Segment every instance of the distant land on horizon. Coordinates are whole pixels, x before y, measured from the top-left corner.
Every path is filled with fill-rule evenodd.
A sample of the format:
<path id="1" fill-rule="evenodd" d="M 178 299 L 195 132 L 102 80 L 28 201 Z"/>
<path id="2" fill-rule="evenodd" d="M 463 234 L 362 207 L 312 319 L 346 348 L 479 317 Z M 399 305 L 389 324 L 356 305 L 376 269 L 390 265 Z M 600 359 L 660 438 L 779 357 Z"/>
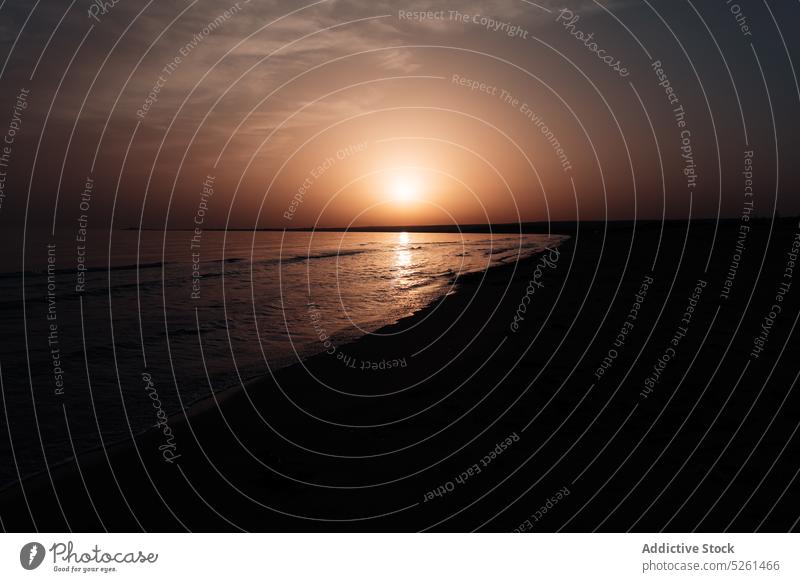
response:
<path id="1" fill-rule="evenodd" d="M 509 234 L 513 233 L 532 234 L 541 234 L 549 231 L 560 232 L 567 230 L 574 230 L 579 224 L 585 227 L 596 228 L 605 226 L 610 230 L 627 229 L 635 226 L 640 229 L 648 229 L 664 227 L 675 228 L 687 223 L 707 225 L 717 224 L 724 225 L 739 223 L 741 218 L 723 218 L 665 219 L 617 220 L 554 221 L 548 222 L 543 221 L 515 223 L 448 225 L 382 225 L 351 227 L 303 227 L 289 228 L 267 227 L 231 227 L 227 228 L 207 227 L 201 229 L 205 232 L 225 231 L 238 232 L 355 232 L 363 233 L 376 232 L 442 233 L 488 233 Z M 141 228 L 130 226 L 119 230 L 165 231 L 193 231 L 193 228 Z M 768 217 L 751 217 L 749 223 L 768 223 L 774 221 Z M 775 216 L 774 223 L 797 221 L 800 217 L 787 217 Z"/>

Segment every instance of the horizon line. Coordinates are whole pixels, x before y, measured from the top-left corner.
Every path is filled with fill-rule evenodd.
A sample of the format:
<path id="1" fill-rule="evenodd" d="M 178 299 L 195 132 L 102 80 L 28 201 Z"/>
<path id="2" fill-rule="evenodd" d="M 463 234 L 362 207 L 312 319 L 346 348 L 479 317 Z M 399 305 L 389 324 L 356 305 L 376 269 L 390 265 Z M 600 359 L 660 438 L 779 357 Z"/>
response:
<path id="1" fill-rule="evenodd" d="M 372 225 L 352 227 L 340 226 L 332 226 L 316 227 L 312 226 L 294 227 L 261 226 L 257 227 L 204 227 L 199 230 L 209 232 L 229 231 L 240 232 L 371 232 L 452 232 L 496 231 L 507 233 L 512 229 L 516 232 L 533 227 L 546 229 L 550 226 L 583 225 L 608 225 L 659 224 L 711 223 L 740 223 L 740 217 L 730 218 L 703 217 L 687 219 L 626 219 L 604 220 L 574 220 L 532 221 L 508 223 L 488 223 L 413 225 Z M 157 227 L 120 226 L 117 230 L 168 231 L 194 231 L 196 227 L 173 227 L 169 228 Z M 751 217 L 750 221 L 782 221 L 800 219 L 799 216 Z"/>

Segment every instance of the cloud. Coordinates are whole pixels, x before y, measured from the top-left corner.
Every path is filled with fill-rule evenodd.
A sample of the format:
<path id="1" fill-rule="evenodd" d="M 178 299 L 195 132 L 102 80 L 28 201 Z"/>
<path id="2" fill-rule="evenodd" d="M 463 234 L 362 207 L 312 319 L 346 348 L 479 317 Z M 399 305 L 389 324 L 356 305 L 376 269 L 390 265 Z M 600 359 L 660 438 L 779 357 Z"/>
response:
<path id="1" fill-rule="evenodd" d="M 129 123 L 159 82 L 158 97 L 142 122 L 151 128 L 164 130 L 180 104 L 192 93 L 179 119 L 191 131 L 221 96 L 226 94 L 207 122 L 207 130 L 224 136 L 265 96 L 296 76 L 300 78 L 272 97 L 242 128 L 243 134 L 259 134 L 276 125 L 304 103 L 348 82 L 335 77 L 344 65 L 355 64 L 350 74 L 373 77 L 424 73 L 429 54 L 402 45 L 422 44 L 468 46 L 473 42 L 502 43 L 506 40 L 475 25 L 456 22 L 423 23 L 404 22 L 398 19 L 398 3 L 393 0 L 338 0 L 301 4 L 294 0 L 271 0 L 236 1 L 200 0 L 192 5 L 158 0 L 148 5 L 120 0 L 94 23 L 85 12 L 89 2 L 81 2 L 66 16 L 40 70 L 43 79 L 59 79 L 73 51 L 91 24 L 95 25 L 73 66 L 50 119 L 70 128 L 89 86 L 106 56 L 108 61 L 81 114 L 81 124 L 93 124 L 99 134 L 117 98 L 116 115 Z M 437 3 L 434 8 L 483 15 L 533 28 L 552 20 L 552 15 L 521 0 L 462 0 Z M 326 100 L 293 119 L 284 132 L 324 124 L 370 109 L 382 100 L 381 88 L 363 89 Z M 16 50 L 9 63 L 9 73 L 26 77 L 66 6 L 59 2 L 42 0 L 25 29 L 26 48 Z M 32 9 L 27 2 L 8 0 L 0 18 L 0 44 L 8 48 Z M 567 4 L 584 14 L 602 11 L 592 0 L 577 0 Z M 428 0 L 404 0 L 403 10 L 429 10 L 434 5 Z M 552 0 L 541 0 L 536 3 L 550 9 L 561 5 Z M 178 58 L 181 62 L 166 75 L 163 69 Z M 132 71 L 139 58 L 142 65 Z"/>

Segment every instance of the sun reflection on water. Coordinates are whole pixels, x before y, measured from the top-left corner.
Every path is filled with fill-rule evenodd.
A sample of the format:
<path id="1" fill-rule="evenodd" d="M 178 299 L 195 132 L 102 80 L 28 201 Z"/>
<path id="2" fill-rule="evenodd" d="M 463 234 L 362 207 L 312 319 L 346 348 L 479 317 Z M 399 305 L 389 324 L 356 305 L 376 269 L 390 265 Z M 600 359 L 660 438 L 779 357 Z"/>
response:
<path id="1" fill-rule="evenodd" d="M 412 255 L 410 247 L 411 238 L 408 232 L 400 232 L 398 238 L 398 246 L 395 251 L 394 269 L 396 279 L 398 284 L 403 284 L 403 279 L 407 278 L 408 270 L 412 263 Z"/>

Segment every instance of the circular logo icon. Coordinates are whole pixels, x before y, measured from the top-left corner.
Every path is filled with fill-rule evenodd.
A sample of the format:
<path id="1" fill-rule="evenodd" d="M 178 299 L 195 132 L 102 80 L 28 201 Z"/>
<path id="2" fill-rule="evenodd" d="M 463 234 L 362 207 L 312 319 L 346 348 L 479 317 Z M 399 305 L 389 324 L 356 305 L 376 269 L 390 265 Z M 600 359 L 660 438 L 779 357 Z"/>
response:
<path id="1" fill-rule="evenodd" d="M 23 568 L 27 570 L 33 570 L 40 566 L 44 559 L 46 552 L 44 547 L 42 544 L 35 542 L 30 542 L 23 546 L 20 552 L 20 562 Z"/>

